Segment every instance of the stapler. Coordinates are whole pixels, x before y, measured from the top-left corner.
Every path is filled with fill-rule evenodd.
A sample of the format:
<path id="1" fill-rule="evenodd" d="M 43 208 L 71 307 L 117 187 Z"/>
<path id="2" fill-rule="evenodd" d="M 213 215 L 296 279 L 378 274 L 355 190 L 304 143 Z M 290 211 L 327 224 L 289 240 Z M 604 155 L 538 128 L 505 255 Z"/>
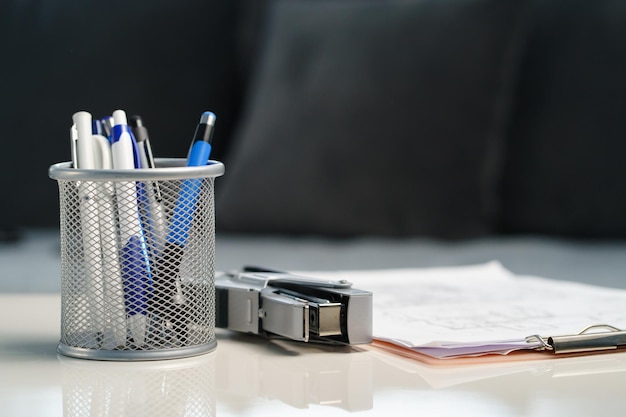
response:
<path id="1" fill-rule="evenodd" d="M 215 280 L 216 292 L 216 327 L 273 338 L 278 337 L 297 341 L 336 344 L 363 344 L 372 342 L 372 292 L 352 288 L 352 284 L 344 280 L 323 280 L 295 275 L 285 272 L 253 267 L 245 267 L 240 271 L 227 272 L 217 275 Z"/>

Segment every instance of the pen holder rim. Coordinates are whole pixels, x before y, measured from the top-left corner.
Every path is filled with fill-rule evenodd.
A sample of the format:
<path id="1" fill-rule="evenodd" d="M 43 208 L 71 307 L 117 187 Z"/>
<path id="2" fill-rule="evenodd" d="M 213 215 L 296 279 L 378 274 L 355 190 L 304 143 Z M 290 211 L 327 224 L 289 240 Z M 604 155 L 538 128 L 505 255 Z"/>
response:
<path id="1" fill-rule="evenodd" d="M 134 169 L 79 169 L 73 168 L 72 162 L 63 162 L 50 165 L 48 174 L 51 179 L 60 180 L 101 181 L 149 181 L 172 180 L 182 180 L 192 178 L 209 178 L 222 176 L 226 169 L 221 161 L 210 160 L 207 165 L 201 166 L 186 166 L 186 158 L 156 158 L 155 161 L 156 168 Z"/>
<path id="2" fill-rule="evenodd" d="M 118 350 L 94 349 L 71 346 L 61 342 L 57 347 L 57 353 L 64 356 L 79 359 L 93 359 L 103 361 L 126 362 L 157 361 L 175 359 L 183 359 L 197 356 L 214 351 L 217 346 L 217 340 L 215 339 L 208 343 L 196 346 L 183 347 L 174 349 L 134 350 Z"/>

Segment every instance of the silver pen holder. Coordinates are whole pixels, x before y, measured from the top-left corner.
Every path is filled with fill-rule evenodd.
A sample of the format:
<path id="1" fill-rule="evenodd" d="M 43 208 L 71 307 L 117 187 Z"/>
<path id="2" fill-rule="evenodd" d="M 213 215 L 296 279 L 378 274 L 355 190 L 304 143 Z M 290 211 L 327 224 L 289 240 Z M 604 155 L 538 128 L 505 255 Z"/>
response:
<path id="1" fill-rule="evenodd" d="M 224 173 L 224 164 L 214 161 L 199 167 L 185 167 L 186 159 L 156 159 L 156 168 L 127 170 L 96 170 L 74 169 L 69 162 L 52 165 L 48 174 L 59 185 L 61 261 L 61 337 L 57 352 L 70 357 L 103 360 L 151 360 L 181 358 L 205 353 L 216 348 L 215 327 L 215 254 L 214 179 Z"/>

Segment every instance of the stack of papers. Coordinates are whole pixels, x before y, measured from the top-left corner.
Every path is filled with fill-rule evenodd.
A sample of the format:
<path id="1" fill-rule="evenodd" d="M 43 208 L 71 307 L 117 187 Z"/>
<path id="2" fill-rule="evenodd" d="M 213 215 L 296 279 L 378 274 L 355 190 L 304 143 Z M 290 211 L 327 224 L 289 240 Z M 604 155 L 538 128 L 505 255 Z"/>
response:
<path id="1" fill-rule="evenodd" d="M 373 331 L 375 340 L 388 343 L 395 347 L 441 359 L 497 354 L 505 355 L 513 351 L 537 349 L 541 342 L 526 338 L 533 335 L 550 336 L 575 334 L 591 324 L 607 324 L 626 329 L 626 290 L 614 289 L 528 276 L 516 276 L 496 261 L 475 266 L 442 268 L 375 270 L 370 271 L 300 272 L 309 276 L 349 280 L 356 288 L 373 291 Z"/>

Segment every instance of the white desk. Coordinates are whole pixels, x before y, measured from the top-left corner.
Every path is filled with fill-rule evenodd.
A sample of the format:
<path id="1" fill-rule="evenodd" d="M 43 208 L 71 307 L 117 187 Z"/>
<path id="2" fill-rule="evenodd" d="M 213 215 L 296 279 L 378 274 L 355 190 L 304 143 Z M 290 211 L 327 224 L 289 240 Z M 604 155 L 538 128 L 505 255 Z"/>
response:
<path id="1" fill-rule="evenodd" d="M 626 411 L 626 352 L 588 357 L 460 367 L 432 367 L 402 358 L 374 351 L 352 351 L 281 342 L 270 342 L 259 338 L 219 331 L 217 351 L 193 358 L 166 361 L 122 363 L 72 359 L 57 355 L 56 348 L 59 336 L 60 297 L 56 295 L 0 294 L 0 415 L 5 417 L 92 416 L 170 417 L 175 416 L 291 416 L 306 415 L 345 416 L 352 413 L 356 416 L 384 415 L 391 416 L 623 416 Z"/>

